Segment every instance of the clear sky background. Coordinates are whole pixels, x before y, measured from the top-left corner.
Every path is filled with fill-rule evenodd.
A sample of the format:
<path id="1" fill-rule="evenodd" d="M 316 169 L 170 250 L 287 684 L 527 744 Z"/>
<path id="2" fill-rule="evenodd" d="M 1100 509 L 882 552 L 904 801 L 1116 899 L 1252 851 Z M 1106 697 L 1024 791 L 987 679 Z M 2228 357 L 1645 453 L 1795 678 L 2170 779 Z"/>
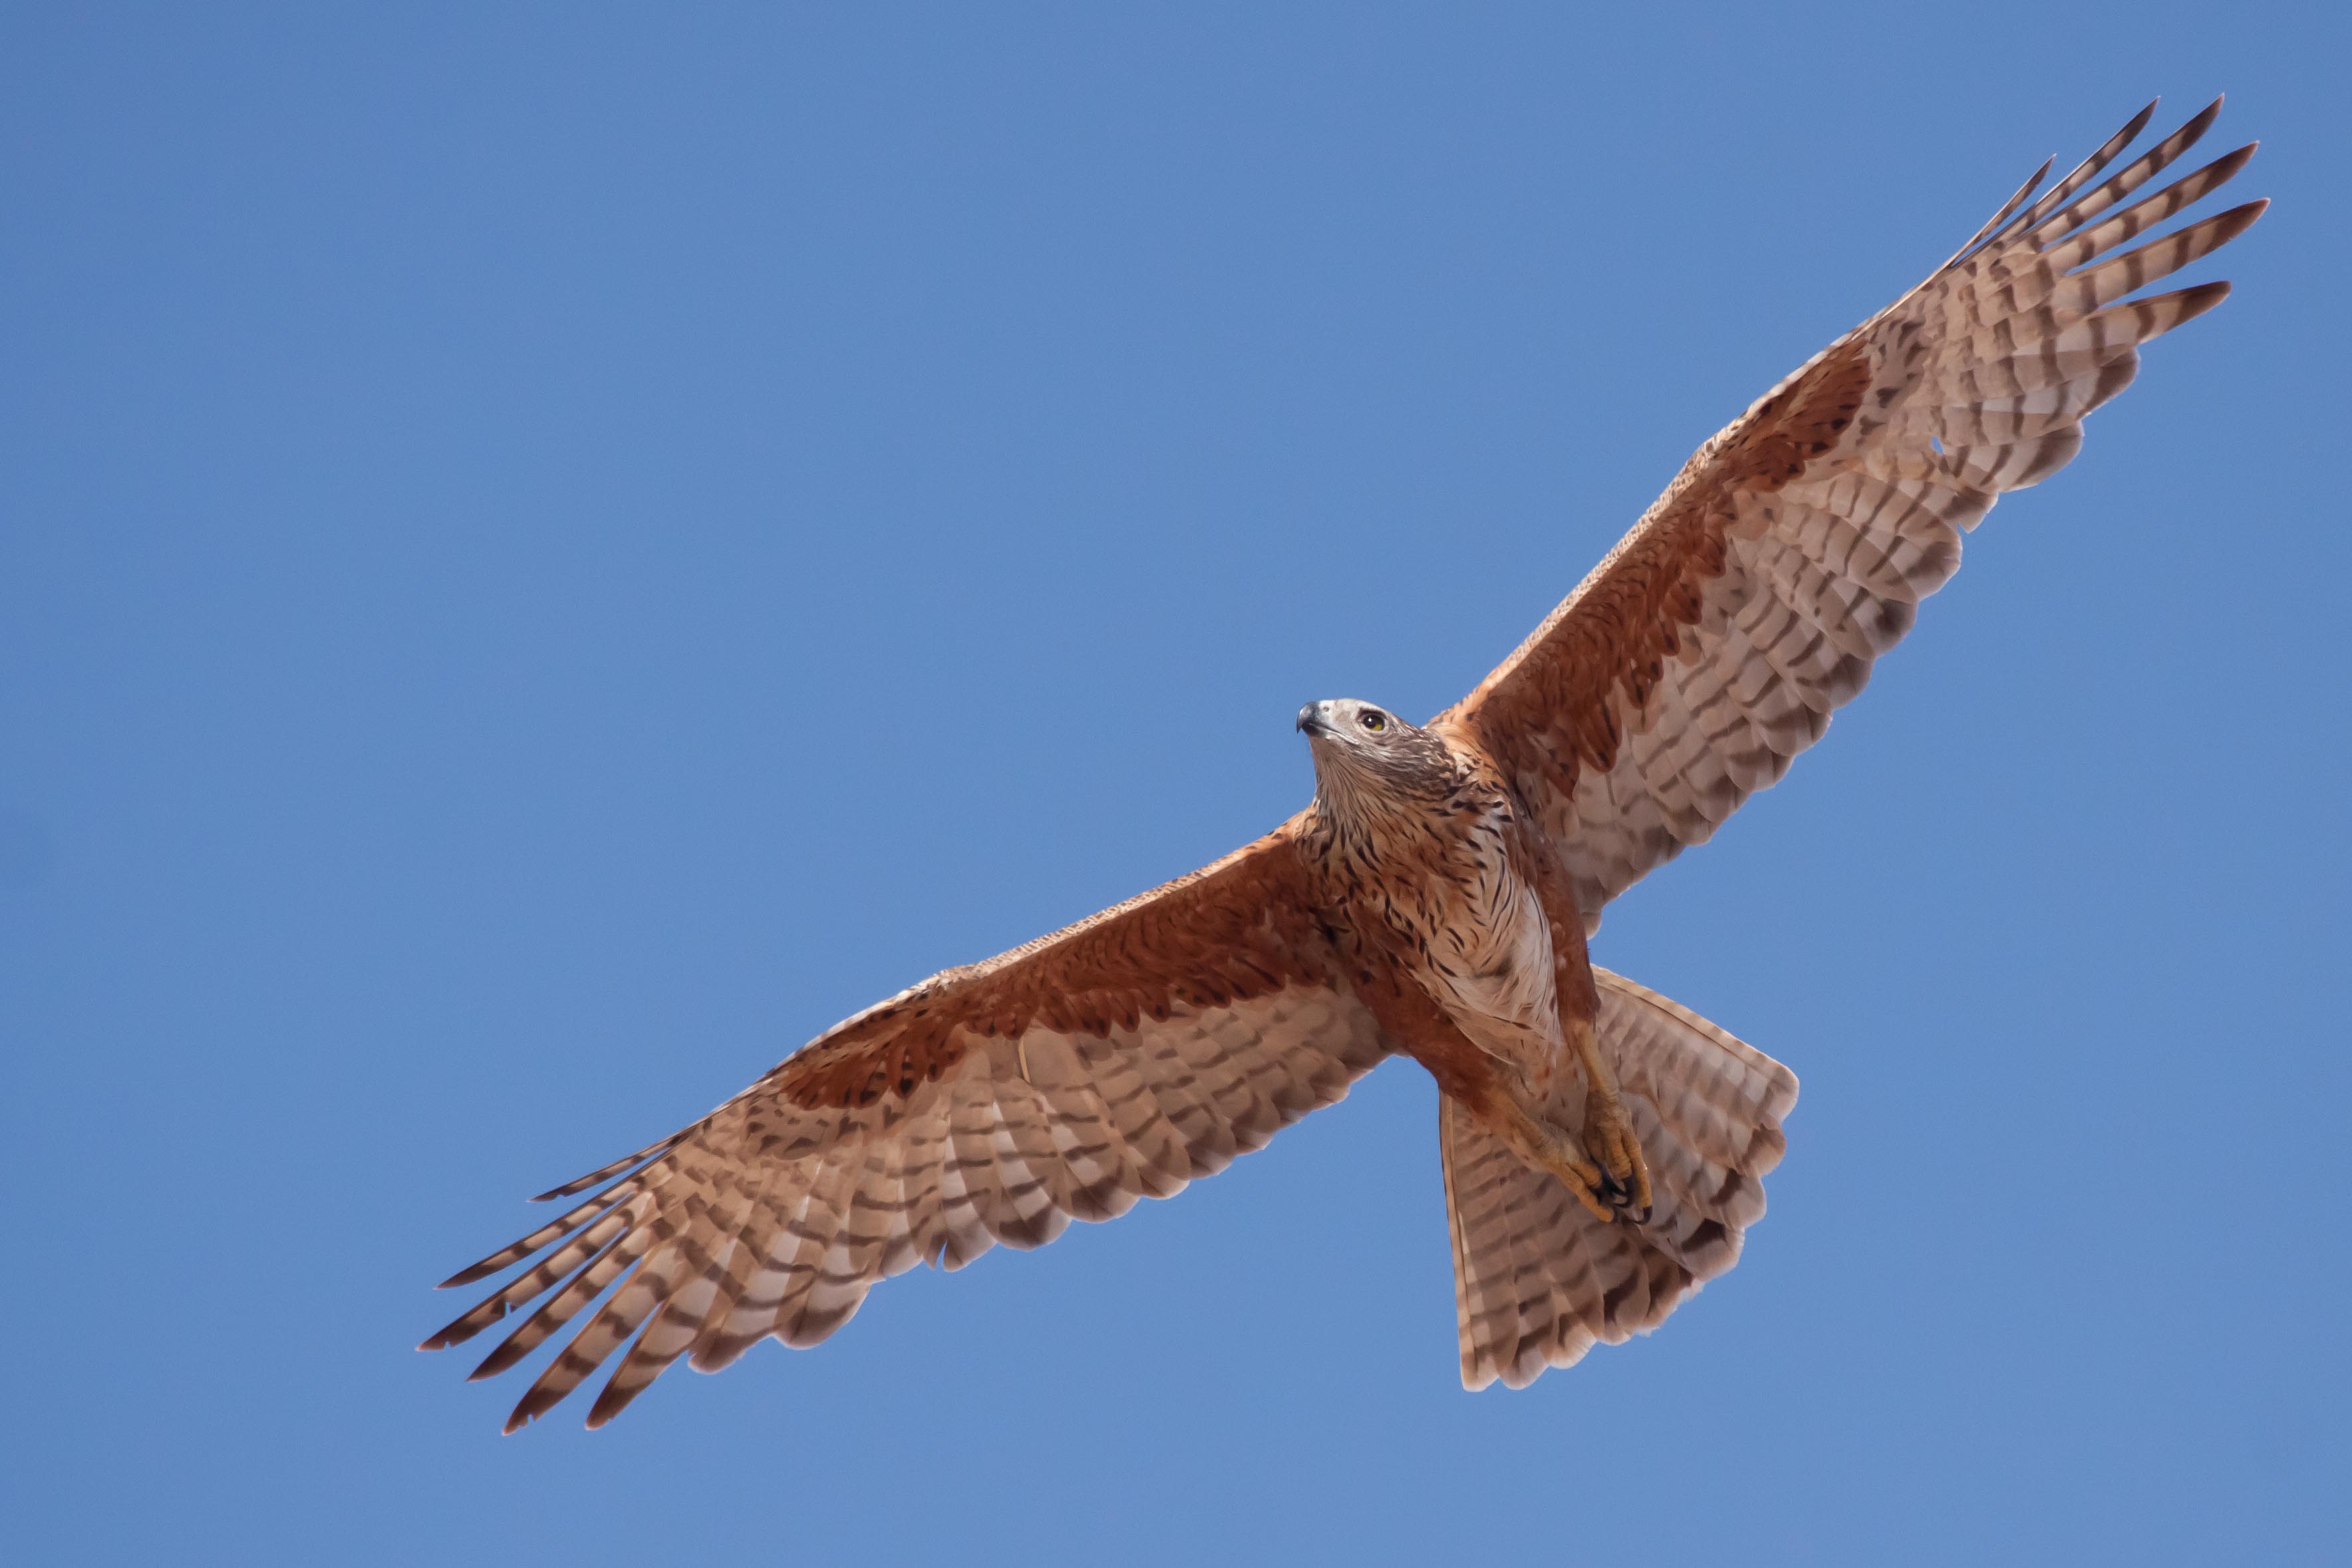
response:
<path id="1" fill-rule="evenodd" d="M 10 1156 L 0 1516 L 23 1563 L 795 1562 L 2322 1563 L 2352 1554 L 2347 1025 L 2347 398 L 2351 29 L 2321 6 L 1954 6 L 396 7 L 9 7 L 0 39 L 0 1124 Z M 2277 198 L 2266 222 L 2189 277 L 2234 277 L 2234 301 L 2161 344 L 2068 471 L 1998 509 L 1916 632 L 1788 781 L 1613 908 L 1596 953 L 1788 1061 L 1805 1088 L 1747 1258 L 1658 1333 L 1517 1393 L 1459 1390 L 1431 1084 L 1403 1062 L 1215 1180 L 1046 1249 L 890 1282 L 822 1350 L 761 1347 L 720 1378 L 674 1371 L 610 1430 L 583 1434 L 581 1398 L 519 1437 L 497 1435 L 520 1385 L 409 1347 L 466 1303 L 427 1287 L 544 1216 L 521 1198 L 692 1119 L 842 1014 L 1187 870 L 1278 821 L 1310 789 L 1296 706 L 1349 694 L 1425 715 L 1467 689 L 1568 590 L 1706 435 L 1814 350 L 1927 273 L 2047 153 L 2073 162 L 2158 91 L 2168 125 L 2228 89 L 2214 149 L 2267 141 L 2235 192 Z"/>

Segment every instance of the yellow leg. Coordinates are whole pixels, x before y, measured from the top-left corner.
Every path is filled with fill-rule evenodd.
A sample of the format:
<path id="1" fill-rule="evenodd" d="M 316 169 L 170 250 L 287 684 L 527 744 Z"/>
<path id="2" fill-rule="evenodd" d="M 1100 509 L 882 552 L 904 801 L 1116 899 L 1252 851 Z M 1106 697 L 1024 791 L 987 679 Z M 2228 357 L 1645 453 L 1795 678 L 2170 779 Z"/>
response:
<path id="1" fill-rule="evenodd" d="M 1600 1052 L 1596 1031 L 1589 1019 L 1563 1019 L 1563 1034 L 1583 1067 L 1588 1088 L 1582 1142 L 1585 1157 L 1598 1165 L 1608 1179 L 1601 1197 L 1637 1223 L 1646 1222 L 1653 1202 L 1651 1180 L 1631 1120 L 1623 1106 L 1614 1074 Z"/>
<path id="2" fill-rule="evenodd" d="M 1552 945 L 1555 967 L 1554 986 L 1565 1043 L 1582 1069 L 1588 1089 L 1580 1154 L 1587 1163 L 1597 1163 L 1603 1176 L 1598 1197 L 1613 1216 L 1622 1214 L 1638 1223 L 1646 1223 L 1653 1200 L 1648 1171 L 1612 1071 L 1600 1053 L 1593 1020 L 1600 1006 L 1586 948 L 1582 915 L 1557 853 L 1530 813 L 1513 813 L 1512 865 L 1535 891 L 1543 909 Z"/>

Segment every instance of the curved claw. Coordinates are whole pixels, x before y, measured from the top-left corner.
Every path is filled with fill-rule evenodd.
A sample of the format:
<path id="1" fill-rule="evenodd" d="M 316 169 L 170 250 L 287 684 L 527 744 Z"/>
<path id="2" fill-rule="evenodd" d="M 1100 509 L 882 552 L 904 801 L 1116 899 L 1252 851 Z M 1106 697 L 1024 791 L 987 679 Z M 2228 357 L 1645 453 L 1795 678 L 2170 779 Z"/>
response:
<path id="1" fill-rule="evenodd" d="M 1611 1197 L 1610 1190 L 1613 1184 L 1605 1175 L 1593 1181 L 1585 1181 L 1575 1172 L 1560 1171 L 1556 1173 L 1587 1210 L 1604 1224 L 1613 1223 L 1621 1211 Z"/>
<path id="2" fill-rule="evenodd" d="M 1638 1226 L 1648 1223 L 1653 1209 L 1653 1192 L 1645 1161 L 1628 1118 L 1614 1101 L 1597 1102 L 1588 1113 L 1584 1142 L 1591 1156 L 1604 1175 L 1600 1196 L 1607 1201 L 1612 1220 L 1621 1217 Z"/>
<path id="3" fill-rule="evenodd" d="M 1638 1192 L 1612 1173 L 1604 1176 L 1599 1196 L 1608 1206 L 1610 1212 L 1605 1218 L 1641 1226 L 1648 1223 L 1652 1214 L 1652 1206 L 1646 1191 Z M 1636 1176 L 1645 1174 L 1636 1166 Z"/>

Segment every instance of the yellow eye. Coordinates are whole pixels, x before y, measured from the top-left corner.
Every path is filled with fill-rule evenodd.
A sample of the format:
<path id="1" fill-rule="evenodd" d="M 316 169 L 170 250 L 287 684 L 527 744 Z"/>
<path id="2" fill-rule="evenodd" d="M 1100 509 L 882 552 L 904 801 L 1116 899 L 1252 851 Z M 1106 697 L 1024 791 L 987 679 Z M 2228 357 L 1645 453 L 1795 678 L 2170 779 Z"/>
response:
<path id="1" fill-rule="evenodd" d="M 1377 733 L 1384 730 L 1387 724 L 1385 716 L 1378 711 L 1367 710 L 1360 716 L 1360 723 L 1369 731 Z"/>

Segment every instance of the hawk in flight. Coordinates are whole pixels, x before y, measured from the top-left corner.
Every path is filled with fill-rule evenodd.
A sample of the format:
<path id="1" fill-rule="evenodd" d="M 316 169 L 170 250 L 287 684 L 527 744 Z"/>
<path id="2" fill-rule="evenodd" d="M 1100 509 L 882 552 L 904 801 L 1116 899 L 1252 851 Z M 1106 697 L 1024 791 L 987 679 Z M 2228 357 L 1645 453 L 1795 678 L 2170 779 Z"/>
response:
<path id="1" fill-rule="evenodd" d="M 2219 101 L 2120 168 L 2153 105 L 2037 200 L 2046 165 L 1927 281 L 1823 350 L 1702 446 L 1628 534 L 1504 664 L 1461 702 L 1420 727 L 1362 700 L 1315 701 L 1297 714 L 1317 770 L 1313 801 L 1271 833 L 1202 870 L 993 959 L 939 974 L 833 1028 L 696 1124 L 543 1196 L 581 1202 L 446 1283 L 522 1271 L 425 1343 L 449 1347 L 538 1302 L 473 1375 L 504 1372 L 605 1298 L 520 1399 L 507 1429 L 527 1425 L 627 1346 L 586 1417 L 604 1424 L 679 1357 L 714 1371 L 767 1336 L 811 1346 L 849 1320 L 876 1282 L 923 1262 L 955 1270 L 999 1242 L 1029 1249 L 1220 1170 L 1394 1053 L 1414 1058 L 1436 1079 L 1464 1383 L 1518 1385 L 1660 1322 L 1686 1294 L 1735 1263 L 1798 1091 L 1789 1070 L 1684 1007 L 1589 962 L 1586 944 L 1609 900 L 1717 826 L 1814 741 L 1959 563 L 1962 539 L 2003 493 L 2041 481 L 2075 455 L 2084 417 L 2132 382 L 2141 344 L 2220 304 L 2226 283 L 2137 293 L 2242 233 L 2266 204 L 2252 201 L 2118 250 L 2229 182 L 2253 147 L 2155 184 L 2210 127 Z"/>

